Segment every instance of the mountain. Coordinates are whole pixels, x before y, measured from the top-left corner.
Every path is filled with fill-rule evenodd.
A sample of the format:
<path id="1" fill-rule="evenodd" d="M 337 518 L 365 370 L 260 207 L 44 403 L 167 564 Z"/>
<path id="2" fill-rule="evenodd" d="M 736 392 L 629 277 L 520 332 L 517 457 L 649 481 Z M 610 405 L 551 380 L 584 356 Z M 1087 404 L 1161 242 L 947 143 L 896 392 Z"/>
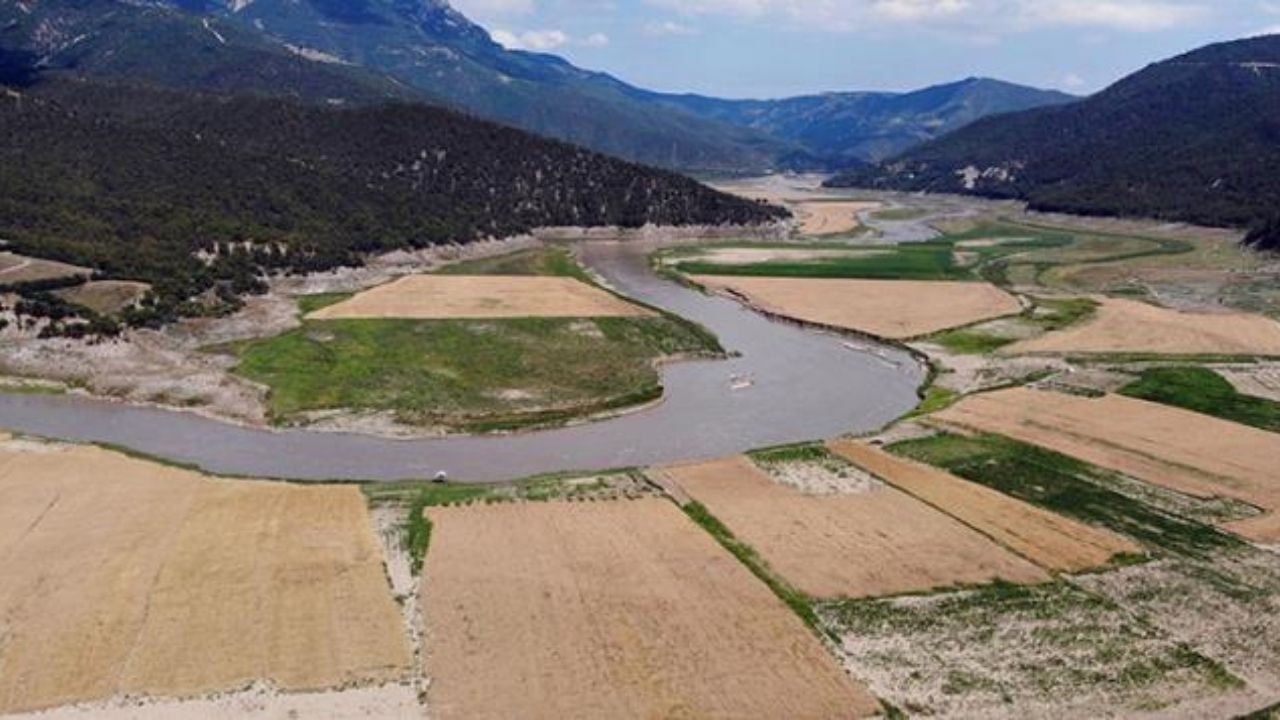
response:
<path id="1" fill-rule="evenodd" d="M 1027 200 L 1034 209 L 1108 215 L 1137 215 L 1212 225 L 1241 226 L 1264 221 L 1280 209 L 1280 36 L 1266 36 L 1212 45 L 1147 67 L 1082 102 L 985 119 L 878 165 L 835 178 L 829 184 L 916 191 L 957 192 Z"/>
<path id="2" fill-rule="evenodd" d="M 706 171 L 764 170 L 774 167 L 775 160 L 796 150 L 791 145 L 760 132 L 723 123 L 652 103 L 634 95 L 635 89 L 606 74 L 581 69 L 553 55 L 507 50 L 492 40 L 488 32 L 453 9 L 445 0 L 168 0 L 181 9 L 247 29 L 305 54 L 383 73 L 406 86 L 423 90 L 450 106 L 483 117 L 626 159 L 657 166 Z"/>
<path id="3" fill-rule="evenodd" d="M 554 55 L 508 50 L 443 0 L 28 0 L 0 3 L 0 47 L 35 54 L 45 65 L 95 77 L 143 81 L 174 88 L 280 94 L 314 102 L 367 103 L 386 99 L 425 100 L 626 159 L 680 170 L 746 173 L 777 169 L 823 169 L 847 167 L 851 162 L 883 157 L 987 114 L 1061 101 L 1065 96 L 992 81 L 973 80 L 907 94 L 843 93 L 775 101 L 740 101 L 656 93 L 632 86 L 606 74 L 583 70 Z"/>
<path id="4" fill-rule="evenodd" d="M 709 118 L 762 131 L 771 136 L 796 143 L 831 166 L 845 166 L 884 159 L 987 116 L 1070 102 L 1077 99 L 1064 93 L 1042 90 L 990 79 L 974 78 L 906 93 L 862 92 L 830 93 L 777 100 L 727 100 L 695 95 L 653 95 L 654 99 Z"/>
<path id="5" fill-rule="evenodd" d="M 215 18 L 200 18 L 157 5 L 134 4 L 111 0 L 29 0 L 25 2 L 0 2 L 0 67 L 10 66 L 10 84 L 21 81 L 11 75 L 22 67 L 69 70 L 88 76 L 120 79 L 172 88 L 285 96 L 309 102 L 342 103 L 372 103 L 390 100 L 432 100 L 430 94 L 404 85 L 383 74 L 313 56 L 263 36 L 260 32 Z"/>
<path id="6" fill-rule="evenodd" d="M 156 301 L 137 321 L 149 322 L 209 311 L 209 293 L 222 300 L 212 308 L 234 305 L 238 295 L 260 289 L 263 272 L 320 270 L 358 262 L 368 253 L 522 233 L 538 226 L 768 223 L 786 214 L 783 210 L 718 193 L 683 176 L 616 160 L 587 150 L 427 105 L 402 103 L 340 108 L 253 96 L 208 96 L 44 75 L 20 89 L 0 89 L 0 229 L 8 250 L 90 267 L 109 277 L 152 283 Z"/>

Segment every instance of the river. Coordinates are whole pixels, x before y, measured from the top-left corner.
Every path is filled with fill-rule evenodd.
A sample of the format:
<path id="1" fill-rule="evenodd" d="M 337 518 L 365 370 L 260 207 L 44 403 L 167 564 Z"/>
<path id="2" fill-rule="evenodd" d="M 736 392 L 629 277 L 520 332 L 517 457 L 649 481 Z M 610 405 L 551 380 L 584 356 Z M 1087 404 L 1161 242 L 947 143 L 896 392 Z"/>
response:
<path id="1" fill-rule="evenodd" d="M 652 408 L 606 420 L 522 434 L 401 440 L 359 434 L 246 428 L 182 411 L 135 406 L 82 396 L 0 395 L 0 429 L 64 440 L 113 444 L 220 474 L 303 480 L 355 480 L 378 481 L 425 478 L 443 470 L 459 482 L 500 482 L 555 471 L 588 471 L 718 457 L 766 446 L 874 430 L 913 409 L 926 369 L 903 350 L 770 320 L 728 299 L 707 296 L 656 276 L 648 266 L 648 242 L 584 242 L 578 249 L 582 261 L 622 293 L 707 326 L 736 357 L 726 360 L 673 363 L 662 368 L 665 400 Z"/>

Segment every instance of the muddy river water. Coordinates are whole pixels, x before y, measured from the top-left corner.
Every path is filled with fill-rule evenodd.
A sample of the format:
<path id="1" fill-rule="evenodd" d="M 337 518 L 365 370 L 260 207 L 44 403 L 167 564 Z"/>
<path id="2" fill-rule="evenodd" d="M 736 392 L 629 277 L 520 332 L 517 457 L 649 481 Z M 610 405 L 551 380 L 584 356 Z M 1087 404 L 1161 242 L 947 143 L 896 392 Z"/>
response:
<path id="1" fill-rule="evenodd" d="M 0 395 L 0 428 L 66 440 L 110 443 L 174 461 L 193 464 L 214 473 L 306 480 L 392 480 L 429 477 L 442 469 L 461 482 L 496 482 L 561 470 L 586 471 L 717 457 L 754 448 L 876 429 L 911 410 L 926 370 L 904 351 L 770 320 L 728 299 L 706 296 L 655 276 L 648 267 L 649 244 L 633 242 L 587 242 L 579 248 L 581 260 L 621 292 L 707 326 L 736 357 L 728 360 L 673 363 L 662 368 L 666 400 L 652 408 L 607 420 L 517 435 L 399 440 L 364 435 L 296 430 L 278 431 L 241 427 L 185 412 L 134 406 L 77 396 Z"/>

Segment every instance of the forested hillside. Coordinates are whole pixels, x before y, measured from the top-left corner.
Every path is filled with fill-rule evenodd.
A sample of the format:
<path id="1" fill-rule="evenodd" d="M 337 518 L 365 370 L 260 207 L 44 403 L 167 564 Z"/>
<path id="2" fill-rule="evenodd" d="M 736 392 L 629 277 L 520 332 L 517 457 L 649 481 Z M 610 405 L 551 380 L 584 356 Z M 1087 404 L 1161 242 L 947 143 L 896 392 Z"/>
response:
<path id="1" fill-rule="evenodd" d="M 0 94 L 0 235 L 13 251 L 91 267 L 110 277 L 152 283 L 156 297 L 144 320 L 159 321 L 207 309 L 189 301 L 212 293 L 226 301 L 259 288 L 264 270 L 305 271 L 357 263 L 367 253 L 525 232 L 537 226 L 762 223 L 781 217 L 785 211 L 723 195 L 682 176 L 615 160 L 589 151 L 428 106 L 400 104 L 348 109 L 324 108 L 265 98 L 204 96 L 56 78 Z"/>
<path id="2" fill-rule="evenodd" d="M 1280 67 L 1280 36 L 1269 36 L 1211 46 L 1149 67 L 1085 101 L 986 119 L 876 166 L 833 179 L 831 185 L 965 193 L 1025 199 L 1036 209 L 1107 215 L 1138 215 L 1213 225 L 1247 226 L 1263 222 L 1280 208 Z"/>

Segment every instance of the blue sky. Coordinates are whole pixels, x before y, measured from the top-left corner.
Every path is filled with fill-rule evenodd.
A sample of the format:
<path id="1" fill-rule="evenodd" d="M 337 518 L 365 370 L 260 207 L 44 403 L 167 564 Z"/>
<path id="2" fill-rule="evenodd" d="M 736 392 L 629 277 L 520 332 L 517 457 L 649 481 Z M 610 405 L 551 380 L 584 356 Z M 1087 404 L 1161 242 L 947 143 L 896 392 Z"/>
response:
<path id="1" fill-rule="evenodd" d="M 1280 0 L 452 0 L 455 7 L 486 27 L 505 45 L 557 53 L 586 68 L 606 71 L 635 84 L 658 90 L 689 91 L 729 97 L 774 97 L 829 90 L 910 89 L 972 76 L 987 76 L 1083 94 L 1092 92 L 1149 63 L 1208 43 L 1280 30 Z"/>

